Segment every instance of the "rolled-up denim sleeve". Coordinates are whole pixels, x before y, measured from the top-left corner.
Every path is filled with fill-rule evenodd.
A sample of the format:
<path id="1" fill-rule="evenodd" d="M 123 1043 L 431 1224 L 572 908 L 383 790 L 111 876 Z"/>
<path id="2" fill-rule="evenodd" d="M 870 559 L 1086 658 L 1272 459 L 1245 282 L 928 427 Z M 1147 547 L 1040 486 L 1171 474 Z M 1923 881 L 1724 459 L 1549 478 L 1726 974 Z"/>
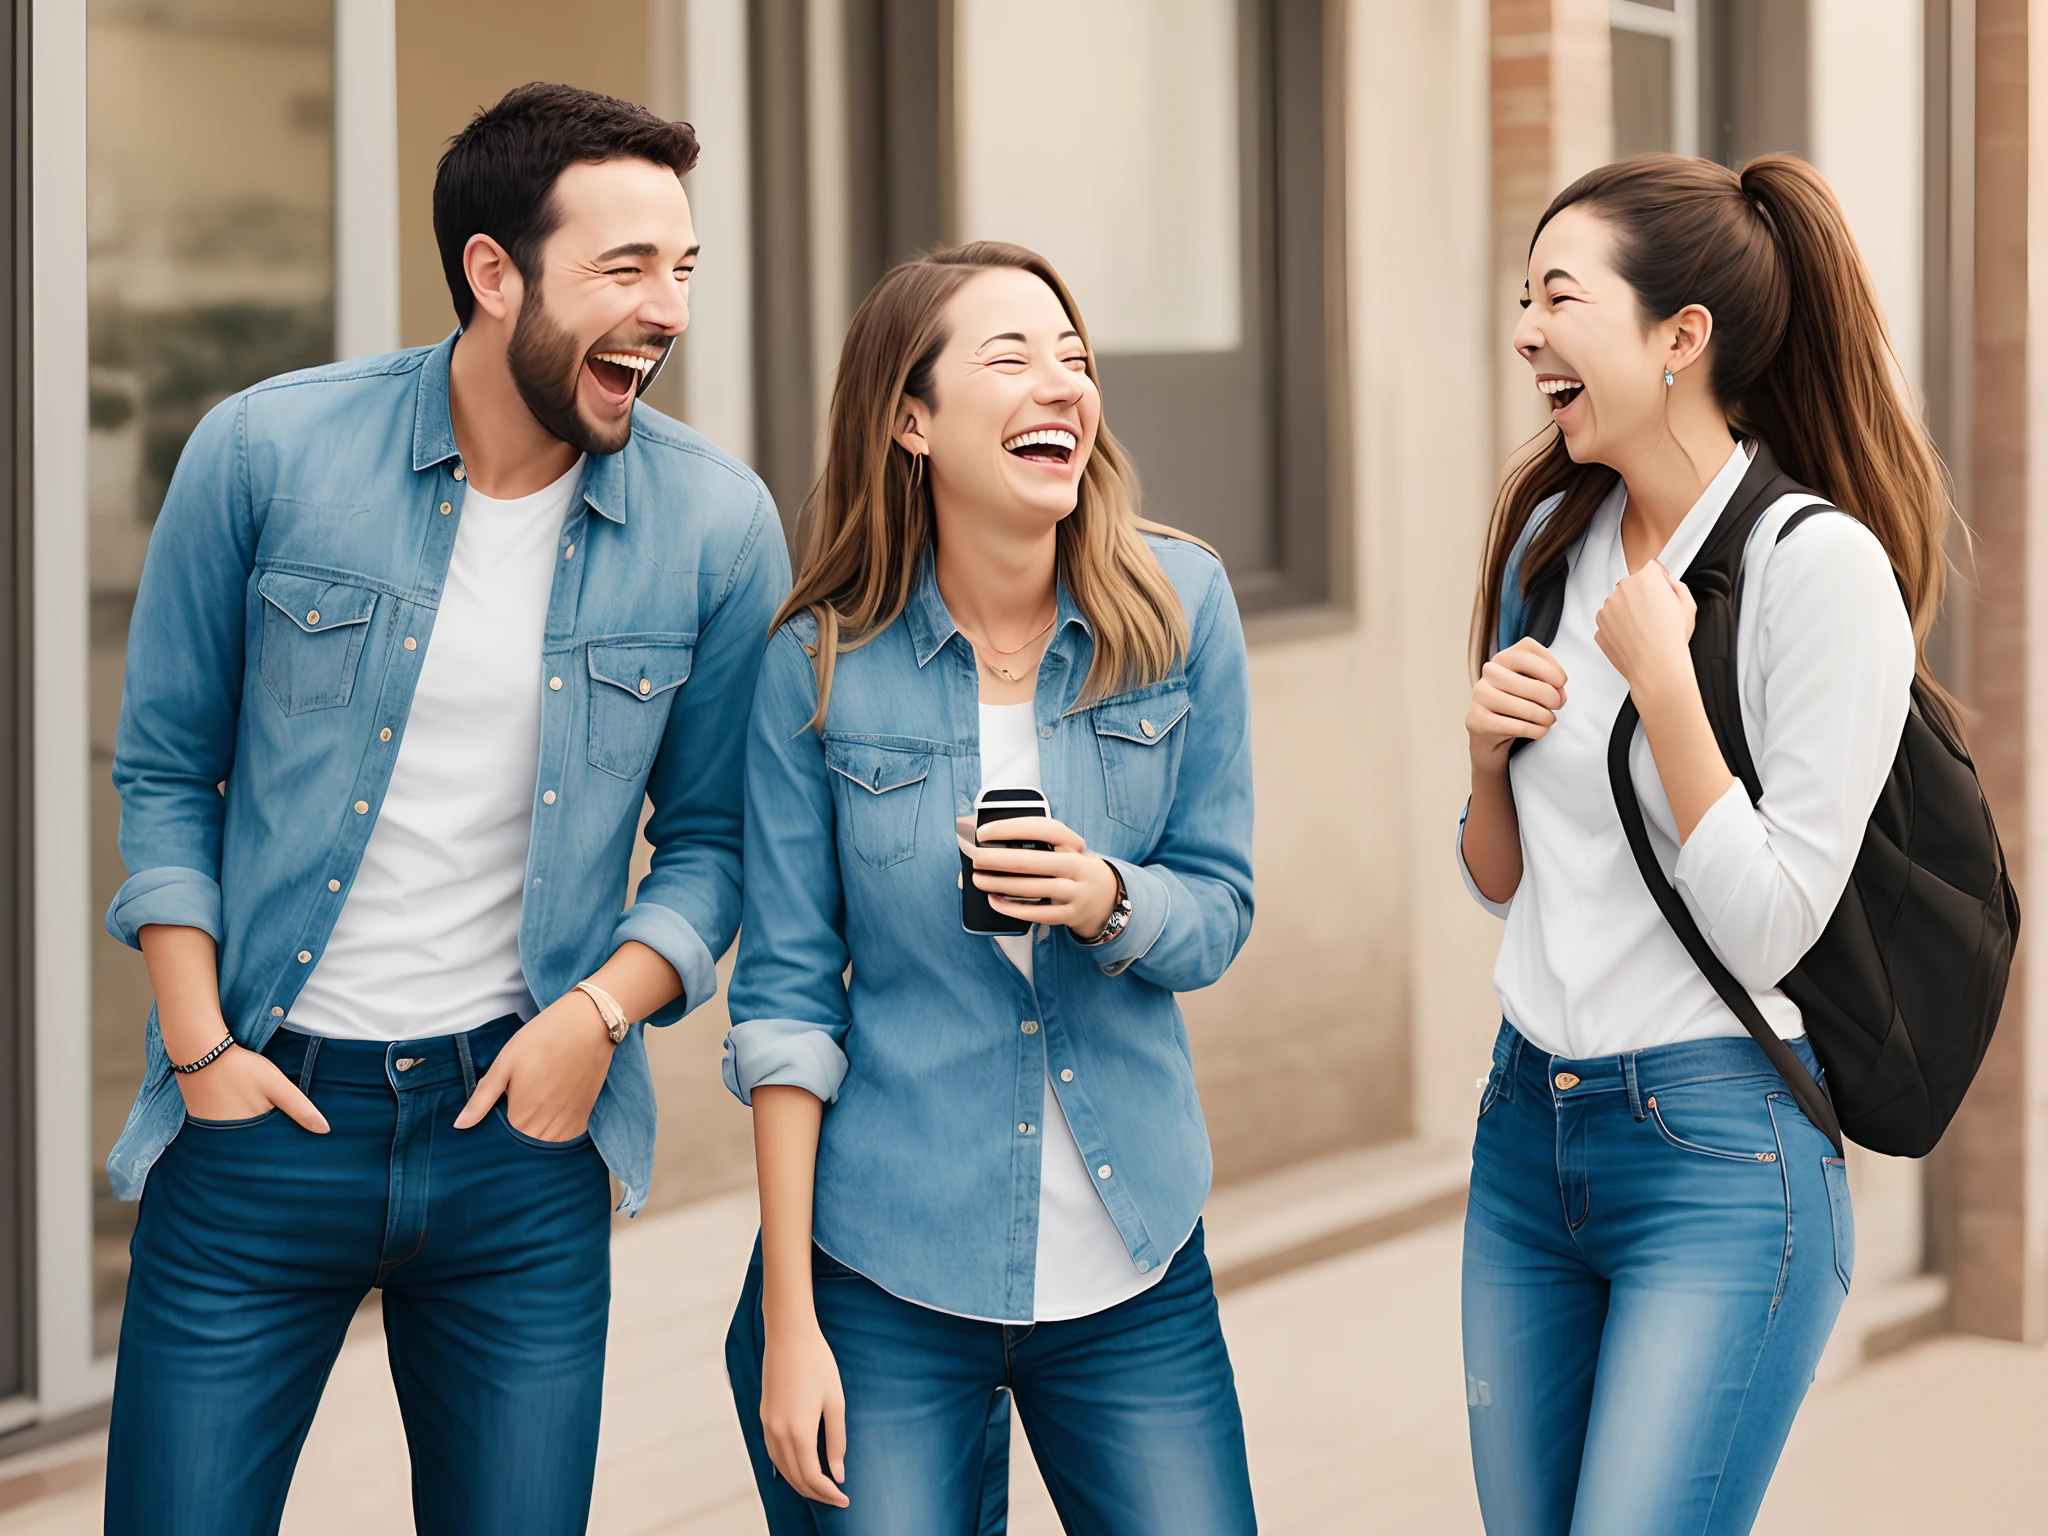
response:
<path id="1" fill-rule="evenodd" d="M 244 446 L 244 400 L 236 396 L 209 411 L 186 444 L 151 536 L 131 623 L 111 778 L 122 801 L 118 848 L 131 877 L 118 889 L 105 916 L 106 931 L 124 944 L 138 946 L 140 928 L 154 924 L 196 927 L 222 940 L 220 880 L 225 806 L 222 789 L 233 765 L 245 661 L 246 602 L 257 538 Z"/>
<path id="2" fill-rule="evenodd" d="M 748 530 L 697 639 L 689 677 L 672 711 L 647 785 L 651 811 L 644 831 L 653 851 L 648 873 L 613 932 L 613 947 L 632 939 L 648 945 L 672 965 L 684 985 L 682 996 L 650 1017 L 652 1024 L 669 1024 L 710 999 L 716 992 L 715 962 L 730 946 L 740 922 L 743 848 L 743 756 L 733 748 L 747 729 L 765 638 L 789 584 L 789 564 L 773 503 L 759 486 Z"/>
<path id="3" fill-rule="evenodd" d="M 1239 615 L 1220 563 L 1194 620 L 1186 669 L 1190 704 L 1180 728 L 1186 732 L 1175 790 L 1158 843 L 1142 864 L 1114 860 L 1131 903 L 1131 918 L 1116 939 L 1084 952 L 1111 976 L 1127 970 L 1172 991 L 1193 991 L 1217 982 L 1248 938 L 1253 916 L 1252 843 L 1253 807 L 1248 660 Z"/>
<path id="4" fill-rule="evenodd" d="M 754 701 L 745 762 L 745 881 L 739 953 L 729 997 L 732 1025 L 726 1039 L 722 1075 L 729 1090 L 748 1104 L 756 1087 L 776 1085 L 800 1086 L 828 1104 L 835 1099 L 846 1071 L 845 1040 L 850 1021 L 844 981 L 849 958 L 844 937 L 844 896 L 837 862 L 835 816 L 821 738 L 807 725 L 818 704 L 812 663 L 799 638 L 785 625 L 769 643 Z"/>

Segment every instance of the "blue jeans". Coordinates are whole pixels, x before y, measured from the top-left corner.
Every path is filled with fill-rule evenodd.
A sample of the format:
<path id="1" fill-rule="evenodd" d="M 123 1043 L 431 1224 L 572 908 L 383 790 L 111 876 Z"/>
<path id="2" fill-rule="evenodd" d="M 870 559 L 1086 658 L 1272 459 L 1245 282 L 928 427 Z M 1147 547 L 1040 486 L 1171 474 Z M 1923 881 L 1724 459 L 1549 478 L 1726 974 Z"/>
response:
<path id="1" fill-rule="evenodd" d="M 1480 1109 L 1465 1237 L 1463 1327 L 1468 1413 L 1478 1491 L 1489 1536 L 1731 1536 L 1750 1530 L 1785 1440 L 1846 1295 L 1854 1265 L 1854 1231 L 1844 1167 L 1751 1039 L 1710 1039 L 1584 1062 L 1546 1055 L 1504 1024 Z M 1811 1071 L 1815 1060 L 1803 1038 L 1791 1046 Z"/>
<path id="2" fill-rule="evenodd" d="M 835 1355 L 847 1404 L 846 1510 L 815 1504 L 796 1494 L 772 1467 L 761 1433 L 761 1261 L 757 1247 L 727 1340 L 728 1375 L 772 1536 L 1000 1536 L 1007 1523 L 1008 1395 L 1014 1398 L 1042 1476 L 1066 1529 L 1096 1536 L 1245 1536 L 1256 1531 L 1240 1411 L 1199 1224 L 1158 1285 L 1098 1315 L 1016 1326 L 959 1317 L 903 1301 L 815 1249 L 813 1275 L 818 1320 Z"/>
<path id="3" fill-rule="evenodd" d="M 381 1287 L 388 1354 L 409 1443 L 416 1528 L 422 1536 L 563 1536 L 584 1531 L 595 1468 L 609 1296 L 609 1178 L 587 1136 L 555 1145 L 522 1136 L 499 1107 L 479 1125 L 458 1133 L 452 1123 L 474 1083 L 518 1025 L 511 1016 L 463 1035 L 395 1044 L 326 1040 L 279 1029 L 264 1052 L 305 1089 L 332 1126 L 316 1137 L 276 1110 L 244 1122 L 187 1121 L 149 1176 L 135 1231 L 109 1438 L 106 1519 L 108 1536 L 241 1536 L 277 1532 L 294 1465 L 349 1323 L 370 1287 Z"/>

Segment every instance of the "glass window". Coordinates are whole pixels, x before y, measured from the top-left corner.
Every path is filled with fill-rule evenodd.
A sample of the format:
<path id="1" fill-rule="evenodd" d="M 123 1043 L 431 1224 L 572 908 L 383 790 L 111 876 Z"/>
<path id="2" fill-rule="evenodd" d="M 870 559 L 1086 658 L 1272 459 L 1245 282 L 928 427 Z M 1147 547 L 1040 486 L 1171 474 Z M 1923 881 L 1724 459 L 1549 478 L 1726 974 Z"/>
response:
<path id="1" fill-rule="evenodd" d="M 1012 0 L 958 0 L 956 86 L 960 226 L 962 237 L 1010 240 L 1048 255 L 1077 296 L 1100 353 L 1234 352 L 1242 334 L 1237 18 L 1235 0 L 1067 0 L 1021 7 Z"/>
<path id="2" fill-rule="evenodd" d="M 1612 87 L 1614 146 L 1616 157 L 1651 151 L 1674 151 L 1673 57 L 1674 45 L 1672 39 L 1618 28 L 1612 32 Z"/>
<path id="3" fill-rule="evenodd" d="M 1615 156 L 1647 152 L 1698 153 L 1700 141 L 1701 0 L 1609 0 L 1611 55 L 1611 98 Z"/>
<path id="4" fill-rule="evenodd" d="M 89 0 L 87 188 L 88 193 L 90 634 L 94 928 L 92 1020 L 96 1344 L 110 1350 L 117 1336 L 134 1207 L 113 1201 L 103 1165 L 139 1084 L 151 990 L 140 956 L 103 934 L 96 918 L 125 876 L 117 846 L 119 802 L 109 779 L 128 624 L 150 531 L 185 439 L 206 409 L 250 382 L 332 357 L 332 0 Z"/>

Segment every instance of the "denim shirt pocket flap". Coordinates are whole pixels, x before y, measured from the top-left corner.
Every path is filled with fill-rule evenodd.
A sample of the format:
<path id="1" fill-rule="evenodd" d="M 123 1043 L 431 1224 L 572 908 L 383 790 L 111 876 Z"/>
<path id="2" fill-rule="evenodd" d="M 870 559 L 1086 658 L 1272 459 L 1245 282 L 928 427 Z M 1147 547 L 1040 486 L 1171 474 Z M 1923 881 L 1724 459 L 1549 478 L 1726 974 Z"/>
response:
<path id="1" fill-rule="evenodd" d="M 1110 699 L 1094 710 L 1094 728 L 1098 737 L 1112 737 L 1142 746 L 1155 746 L 1167 740 L 1170 732 L 1188 713 L 1189 703 L 1185 685 L 1172 685 L 1162 690 L 1127 699 Z"/>
<path id="2" fill-rule="evenodd" d="M 867 740 L 827 737 L 824 743 L 827 766 L 876 796 L 920 782 L 928 776 L 932 762 L 931 752 L 884 745 Z"/>
<path id="3" fill-rule="evenodd" d="M 933 752 L 909 746 L 890 746 L 868 739 L 827 736 L 824 741 L 825 762 L 835 775 L 863 792 L 856 795 L 849 789 L 840 796 L 848 837 L 856 852 L 869 864 L 881 869 L 907 860 L 914 852 L 922 787 L 933 765 Z"/>
<path id="4" fill-rule="evenodd" d="M 275 570 L 266 570 L 258 577 L 257 590 L 264 599 L 306 634 L 320 634 L 347 626 L 366 624 L 372 616 L 378 595 L 374 590 Z"/>
<path id="5" fill-rule="evenodd" d="M 679 638 L 622 642 L 592 641 L 588 647 L 588 669 L 592 680 L 609 685 L 644 703 L 684 684 L 691 671 L 695 641 Z"/>
<path id="6" fill-rule="evenodd" d="M 590 689 L 588 761 L 596 768 L 634 784 L 651 769 L 666 728 L 674 692 L 690 677 L 695 637 L 669 637 L 639 637 L 589 641 L 587 646 Z"/>
<path id="7" fill-rule="evenodd" d="M 369 587 L 267 568 L 257 577 L 257 590 L 263 599 L 258 676 L 280 709 L 287 715 L 348 705 L 379 594 Z"/>

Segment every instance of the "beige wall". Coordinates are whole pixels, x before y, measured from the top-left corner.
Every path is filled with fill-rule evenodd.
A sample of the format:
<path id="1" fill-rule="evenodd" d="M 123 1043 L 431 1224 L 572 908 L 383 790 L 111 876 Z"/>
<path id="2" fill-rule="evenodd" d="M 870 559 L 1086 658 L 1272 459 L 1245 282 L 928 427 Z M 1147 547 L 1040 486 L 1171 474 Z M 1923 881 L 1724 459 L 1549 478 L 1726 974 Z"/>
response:
<path id="1" fill-rule="evenodd" d="M 1498 1014 L 1487 982 L 1499 927 L 1466 898 L 1451 858 L 1453 826 L 1465 793 L 1465 643 L 1479 544 L 1497 467 L 1490 447 L 1494 328 L 1488 304 L 1487 8 L 1483 0 L 1354 0 L 1345 31 L 1350 416 L 1355 620 L 1336 632 L 1298 640 L 1265 639 L 1253 626 L 1252 677 L 1257 785 L 1258 922 L 1243 954 L 1221 985 L 1184 999 L 1221 1182 L 1332 1148 L 1409 1134 L 1466 1135 Z"/>
<path id="2" fill-rule="evenodd" d="M 446 140 L 511 87 L 537 79 L 568 83 L 644 102 L 651 89 L 651 14 L 648 4 L 564 5 L 551 0 L 437 0 L 398 6 L 398 88 L 402 338 L 405 346 L 436 342 L 454 327 L 454 317 L 431 229 L 431 194 L 435 169 Z"/>

